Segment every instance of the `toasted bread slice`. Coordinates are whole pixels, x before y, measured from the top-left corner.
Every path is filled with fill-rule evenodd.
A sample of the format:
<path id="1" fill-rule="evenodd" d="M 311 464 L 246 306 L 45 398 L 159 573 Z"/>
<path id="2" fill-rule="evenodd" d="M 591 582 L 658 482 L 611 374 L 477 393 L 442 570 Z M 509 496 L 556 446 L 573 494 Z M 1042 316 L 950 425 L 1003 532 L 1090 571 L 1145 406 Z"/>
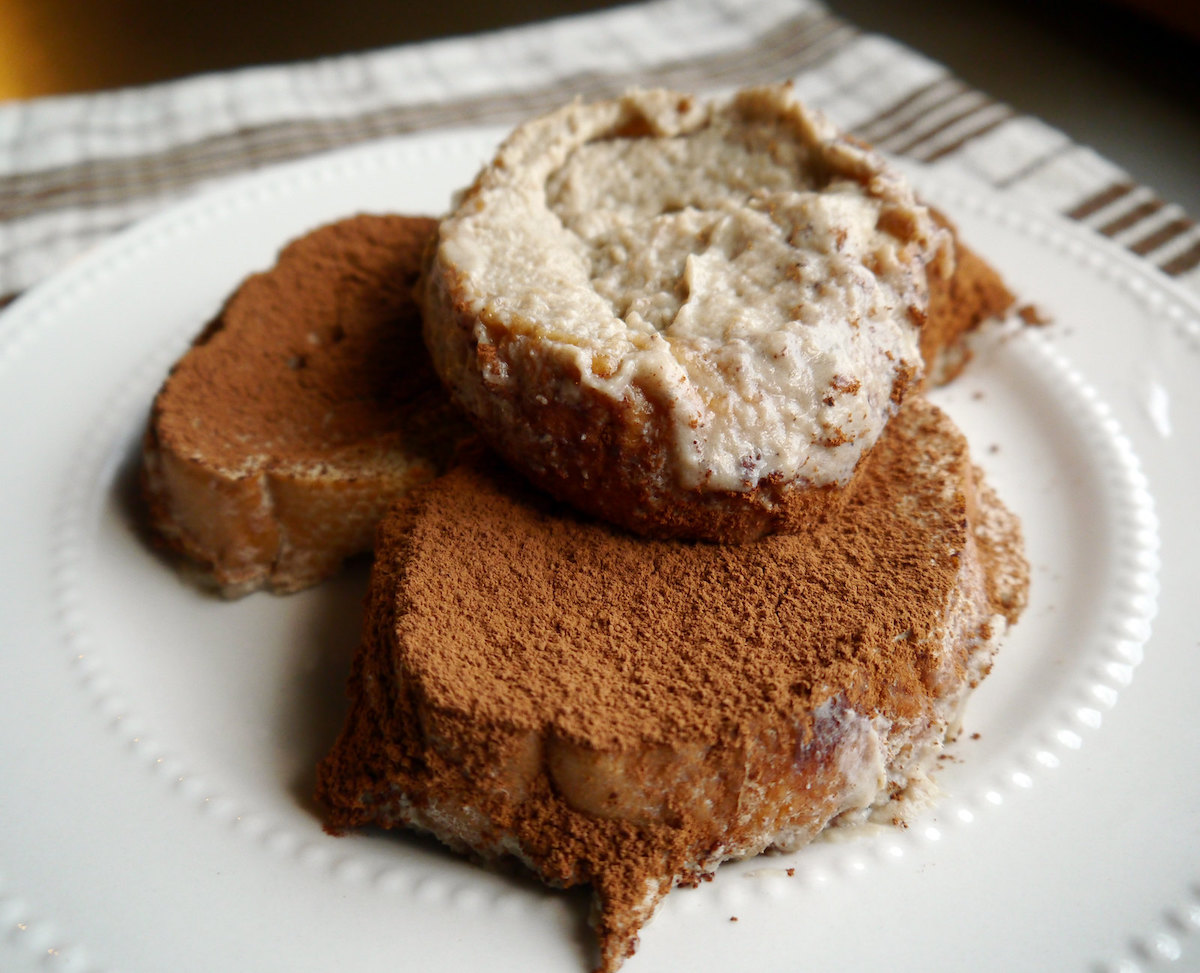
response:
<path id="1" fill-rule="evenodd" d="M 639 928 L 673 885 L 694 883 L 727 859 L 801 846 L 830 823 L 868 815 L 921 781 L 958 725 L 967 695 L 989 670 L 998 637 L 1024 606 L 1028 577 L 1017 522 L 983 484 L 953 423 L 921 396 L 910 396 L 867 459 L 862 483 L 842 512 L 803 535 L 776 535 L 736 547 L 639 539 L 569 511 L 486 459 L 454 470 L 402 501 L 380 526 L 361 648 L 352 668 L 348 723 L 318 771 L 318 797 L 333 831 L 369 824 L 426 830 L 455 849 L 488 859 L 513 855 L 551 885 L 592 885 L 602 970 L 613 971 L 636 949 Z"/>
<path id="2" fill-rule="evenodd" d="M 935 265 L 930 276 L 928 314 L 921 327 L 920 345 L 925 367 L 925 386 L 935 386 L 947 383 L 957 376 L 970 359 L 968 336 L 983 322 L 1001 317 L 1013 307 L 1015 298 L 998 273 L 990 264 L 964 243 L 956 227 L 945 214 L 931 208 L 931 215 L 950 235 L 954 253 L 954 263 L 948 275 Z"/>
<path id="3" fill-rule="evenodd" d="M 155 400 L 144 442 L 142 485 L 153 531 L 168 547 L 186 556 L 224 595 L 237 596 L 261 587 L 284 593 L 310 585 L 333 573 L 347 557 L 370 548 L 378 520 L 394 497 L 440 473 L 467 428 L 433 374 L 422 342 L 420 317 L 411 296 L 422 252 L 437 223 L 420 217 L 360 215 L 320 228 L 285 247 L 273 269 L 246 279 L 174 368 Z"/>
<path id="4" fill-rule="evenodd" d="M 861 462 L 907 394 L 923 386 L 928 365 L 949 375 L 960 365 L 962 334 L 1012 301 L 995 272 L 967 250 L 888 161 L 799 102 L 789 85 L 748 89 L 710 103 L 671 91 L 631 91 L 619 99 L 571 104 L 516 128 L 441 225 L 420 288 L 427 342 L 437 371 L 494 449 L 535 484 L 578 508 L 645 536 L 739 542 L 776 532 L 796 532 L 836 510 L 853 489 Z"/>

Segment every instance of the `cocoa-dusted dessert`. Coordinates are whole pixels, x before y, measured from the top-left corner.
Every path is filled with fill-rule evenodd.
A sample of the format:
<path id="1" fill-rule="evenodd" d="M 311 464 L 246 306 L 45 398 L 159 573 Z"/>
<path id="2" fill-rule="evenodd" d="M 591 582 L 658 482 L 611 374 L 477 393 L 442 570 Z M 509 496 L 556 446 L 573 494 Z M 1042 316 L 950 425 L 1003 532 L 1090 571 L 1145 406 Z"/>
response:
<path id="1" fill-rule="evenodd" d="M 156 398 L 144 443 L 142 482 L 152 528 L 161 542 L 195 562 L 198 572 L 231 597 L 262 587 L 285 593 L 310 585 L 335 572 L 347 556 L 370 549 L 376 524 L 393 497 L 441 472 L 468 427 L 437 381 L 422 343 L 420 317 L 411 295 L 422 253 L 437 224 L 421 217 L 360 215 L 317 229 L 287 246 L 272 269 L 246 279 L 174 368 Z"/>
<path id="2" fill-rule="evenodd" d="M 1024 606 L 1028 576 L 1018 526 L 972 467 L 963 438 L 944 415 L 920 396 L 909 396 L 864 460 L 859 484 L 839 512 L 800 534 L 778 534 L 743 546 L 642 539 L 570 511 L 483 456 L 408 494 L 381 524 L 361 646 L 350 679 L 351 707 L 343 733 L 318 770 L 318 795 L 333 831 L 370 824 L 426 830 L 459 851 L 490 859 L 512 856 L 554 886 L 592 885 L 601 970 L 614 971 L 636 948 L 640 928 L 672 885 L 695 883 L 726 859 L 801 846 L 830 824 L 865 816 L 921 782 L 957 726 L 968 694 L 989 670 L 998 637 Z"/>
<path id="3" fill-rule="evenodd" d="M 904 399 L 929 373 L 950 374 L 962 361 L 962 334 L 1013 301 L 994 271 L 964 248 L 947 222 L 922 203 L 899 173 L 879 155 L 798 102 L 788 84 L 747 90 L 711 103 L 669 91 L 635 91 L 615 100 L 573 105 L 519 126 L 441 224 L 421 288 L 427 342 L 439 374 L 494 448 L 534 483 L 581 509 L 642 534 L 736 541 L 802 528 L 846 500 L 862 461 Z"/>

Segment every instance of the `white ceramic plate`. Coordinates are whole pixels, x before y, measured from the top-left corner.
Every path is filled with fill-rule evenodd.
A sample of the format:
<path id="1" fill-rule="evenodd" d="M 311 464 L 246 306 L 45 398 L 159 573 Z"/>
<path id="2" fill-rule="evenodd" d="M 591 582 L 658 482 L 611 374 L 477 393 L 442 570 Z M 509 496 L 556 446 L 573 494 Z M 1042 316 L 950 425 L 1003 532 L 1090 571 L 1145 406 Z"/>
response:
<path id="1" fill-rule="evenodd" d="M 300 596 L 221 602 L 189 588 L 145 546 L 133 526 L 128 478 L 147 407 L 168 365 L 244 274 L 268 266 L 281 243 L 318 223 L 360 210 L 438 212 L 489 153 L 497 133 L 478 131 L 381 143 L 261 174 L 180 206 L 120 236 L 21 300 L 0 318 L 0 539 L 0 970 L 161 971 L 584 970 L 590 956 L 584 897 L 493 874 L 409 836 L 325 837 L 308 799 L 313 766 L 341 722 L 343 680 L 356 639 L 363 568 Z M 1194 700 L 1200 688 L 1200 527 L 1194 505 L 1200 431 L 1200 308 L 1197 301 L 1081 228 L 1026 214 L 1019 203 L 918 171 L 923 190 L 958 218 L 965 235 L 1058 323 L 988 343 L 966 375 L 937 398 L 959 419 L 996 488 L 1024 520 L 1034 570 L 1032 603 L 969 710 L 966 731 L 942 773 L 943 800 L 904 831 L 886 830 L 727 867 L 700 889 L 675 891 L 646 931 L 629 973 L 680 969 L 831 970 L 1123 969 L 1200 964 L 1200 725 Z"/>

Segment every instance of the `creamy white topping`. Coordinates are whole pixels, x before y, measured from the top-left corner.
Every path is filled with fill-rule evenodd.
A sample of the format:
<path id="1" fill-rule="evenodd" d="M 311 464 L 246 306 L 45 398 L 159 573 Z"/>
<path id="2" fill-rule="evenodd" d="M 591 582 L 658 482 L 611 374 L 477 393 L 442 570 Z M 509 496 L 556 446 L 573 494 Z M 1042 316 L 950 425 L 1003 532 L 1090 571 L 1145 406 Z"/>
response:
<path id="1" fill-rule="evenodd" d="M 636 92 L 619 101 L 572 107 L 517 129 L 441 231 L 441 259 L 460 273 L 473 311 L 487 310 L 487 321 L 536 337 L 537 352 L 574 367 L 556 369 L 619 400 L 641 395 L 670 412 L 675 466 L 681 487 L 744 490 L 772 475 L 804 484 L 845 484 L 898 405 L 897 396 L 921 371 L 917 329 L 910 314 L 926 305 L 926 267 L 942 249 L 943 234 L 903 182 L 875 154 L 843 139 L 827 121 L 801 107 L 783 86 L 744 92 L 725 104 L 702 105 L 666 92 Z M 502 364 L 487 376 L 489 382 L 506 382 Z M 481 323 L 476 340 L 492 340 Z"/>

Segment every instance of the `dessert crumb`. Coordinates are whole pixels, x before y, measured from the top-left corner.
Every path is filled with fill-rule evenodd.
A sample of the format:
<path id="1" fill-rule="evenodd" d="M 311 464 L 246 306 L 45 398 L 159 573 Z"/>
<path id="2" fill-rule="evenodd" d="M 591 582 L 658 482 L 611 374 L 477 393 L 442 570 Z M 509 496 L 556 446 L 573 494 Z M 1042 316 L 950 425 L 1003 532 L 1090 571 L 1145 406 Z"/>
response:
<path id="1" fill-rule="evenodd" d="M 794 877 L 795 873 L 795 868 L 788 867 L 786 870 L 788 877 Z"/>
<path id="2" fill-rule="evenodd" d="M 1052 318 L 1043 310 L 1032 304 L 1027 304 L 1020 306 L 1017 310 L 1017 314 L 1025 324 L 1032 326 L 1044 326 L 1052 323 Z"/>
<path id="3" fill-rule="evenodd" d="M 730 918 L 730 922 L 738 922 L 739 920 L 737 916 L 731 916 Z"/>

